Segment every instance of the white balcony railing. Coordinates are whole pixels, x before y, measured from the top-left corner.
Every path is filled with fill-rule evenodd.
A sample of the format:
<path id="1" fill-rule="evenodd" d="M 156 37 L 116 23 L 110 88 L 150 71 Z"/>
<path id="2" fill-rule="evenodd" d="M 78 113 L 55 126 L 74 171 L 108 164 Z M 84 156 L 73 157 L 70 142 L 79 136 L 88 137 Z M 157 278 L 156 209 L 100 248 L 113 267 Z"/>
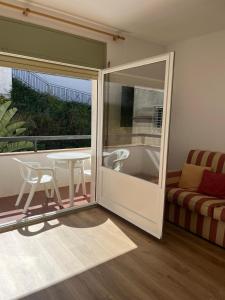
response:
<path id="1" fill-rule="evenodd" d="M 88 104 L 89 105 L 91 105 L 91 93 L 89 93 L 82 91 L 70 88 L 63 86 L 52 84 L 43 79 L 42 77 L 35 73 L 31 71 L 22 70 L 16 69 L 12 69 L 12 73 L 13 77 L 19 80 L 24 84 L 29 87 L 36 91 L 41 93 L 45 93 L 56 97 L 62 100 L 66 101 L 70 101 Z"/>

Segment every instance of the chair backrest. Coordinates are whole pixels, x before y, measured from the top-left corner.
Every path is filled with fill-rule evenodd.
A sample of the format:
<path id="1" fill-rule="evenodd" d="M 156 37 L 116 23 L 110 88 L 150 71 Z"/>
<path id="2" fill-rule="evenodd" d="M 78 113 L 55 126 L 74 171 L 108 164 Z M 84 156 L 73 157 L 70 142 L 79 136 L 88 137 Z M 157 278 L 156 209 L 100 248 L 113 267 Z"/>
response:
<path id="1" fill-rule="evenodd" d="M 112 152 L 106 157 L 105 161 L 106 161 L 105 165 L 110 168 L 117 171 L 121 171 L 122 168 L 125 160 L 128 159 L 129 155 L 130 155 L 130 151 L 127 149 L 118 149 Z"/>
<path id="2" fill-rule="evenodd" d="M 17 162 L 19 164 L 20 172 L 20 173 L 22 177 L 25 181 L 30 180 L 32 180 L 32 178 L 37 177 L 37 173 L 32 169 L 32 164 L 35 164 L 37 167 L 37 163 L 38 165 L 40 164 L 35 162 L 33 163 L 25 162 L 17 158 L 13 158 L 13 160 Z"/>
<path id="3" fill-rule="evenodd" d="M 191 150 L 188 155 L 186 163 L 193 164 L 201 166 L 207 166 L 212 168 L 212 171 L 221 173 L 225 173 L 225 153 L 218 152 L 214 152 L 202 150 Z"/>

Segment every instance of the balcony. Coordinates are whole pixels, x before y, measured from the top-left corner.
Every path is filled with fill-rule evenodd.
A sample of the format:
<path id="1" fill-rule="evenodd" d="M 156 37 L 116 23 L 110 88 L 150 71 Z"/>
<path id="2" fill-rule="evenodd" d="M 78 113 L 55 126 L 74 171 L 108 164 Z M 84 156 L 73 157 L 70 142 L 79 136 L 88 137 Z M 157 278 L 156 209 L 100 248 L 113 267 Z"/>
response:
<path id="1" fill-rule="evenodd" d="M 18 163 L 12 159 L 17 158 L 23 161 L 27 161 L 40 162 L 42 166 L 52 166 L 52 161 L 46 156 L 51 153 L 74 151 L 75 152 L 79 151 L 91 153 L 91 147 L 81 148 L 62 149 L 38 151 L 38 144 L 42 141 L 90 139 L 90 136 L 62 136 L 29 137 L 10 137 L 0 138 L 0 142 L 14 141 L 22 141 L 20 140 L 32 141 L 34 145 L 33 151 L 10 153 L 0 153 L 0 163 L 1 167 L 0 172 L 0 226 L 7 223 L 14 221 L 18 222 L 28 217 L 32 217 L 52 212 L 56 212 L 61 209 L 57 203 L 56 198 L 51 198 L 47 199 L 43 190 L 38 190 L 35 194 L 28 211 L 26 215 L 22 212 L 27 198 L 30 187 L 28 186 L 18 208 L 15 205 L 23 180 L 20 173 Z M 159 166 L 159 146 L 152 143 L 152 146 L 146 145 L 145 139 L 149 139 L 160 140 L 157 135 L 153 136 L 141 135 L 136 136 L 132 134 L 132 143 L 123 144 L 123 147 L 129 148 L 130 155 L 129 159 L 124 163 L 123 172 L 131 175 L 145 179 L 150 179 L 150 175 L 156 178 Z M 68 208 L 70 204 L 69 195 L 69 188 L 68 184 L 69 178 L 68 170 L 57 168 L 56 177 L 63 204 L 63 208 Z M 74 202 L 74 206 L 78 207 L 89 203 L 94 199 L 91 199 L 91 178 L 87 176 L 86 181 L 87 196 L 83 196 L 81 187 L 75 195 Z M 90 160 L 84 160 L 84 168 L 90 171 L 91 167 Z M 103 150 L 110 152 L 115 150 L 119 146 L 111 146 Z M 78 176 L 75 172 L 74 189 L 78 182 Z M 115 138 L 118 142 L 118 137 Z"/>
<path id="2" fill-rule="evenodd" d="M 81 151 L 87 153 L 91 153 L 91 147 L 83 148 L 60 149 L 52 150 L 37 151 L 38 143 L 45 141 L 76 140 L 90 139 L 90 136 L 56 136 L 34 137 L 28 136 L 30 137 L 0 137 L 0 143 L 22 141 L 31 141 L 34 145 L 34 151 L 3 153 L 0 154 L 0 166 L 1 164 L 0 174 L 0 226 L 14 221 L 18 222 L 28 217 L 31 217 L 61 210 L 56 200 L 56 197 L 47 199 L 43 190 L 43 186 L 39 188 L 35 194 L 28 211 L 25 215 L 23 210 L 30 188 L 28 184 L 25 190 L 20 204 L 17 208 L 15 205 L 23 180 L 21 176 L 18 163 L 12 159 L 17 158 L 23 161 L 38 162 L 43 166 L 48 167 L 46 166 L 53 167 L 53 161 L 47 158 L 48 153 L 75 151 Z M 60 168 L 56 168 L 56 178 L 63 204 L 63 208 L 67 208 L 70 206 L 68 182 L 69 181 L 68 174 L 68 170 Z M 74 202 L 75 207 L 87 204 L 91 201 L 90 197 L 91 179 L 85 177 L 87 194 L 86 196 L 82 195 L 82 191 L 81 186 L 75 195 Z M 91 169 L 91 164 L 90 160 L 86 160 L 84 163 L 84 169 Z M 78 175 L 75 170 L 74 183 L 74 187 L 75 189 L 78 182 Z"/>

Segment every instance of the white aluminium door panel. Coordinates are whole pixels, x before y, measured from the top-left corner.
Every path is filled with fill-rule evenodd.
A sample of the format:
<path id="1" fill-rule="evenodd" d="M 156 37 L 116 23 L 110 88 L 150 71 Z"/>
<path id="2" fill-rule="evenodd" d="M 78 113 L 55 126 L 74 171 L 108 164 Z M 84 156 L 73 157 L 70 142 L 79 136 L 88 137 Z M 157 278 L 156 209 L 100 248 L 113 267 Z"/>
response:
<path id="1" fill-rule="evenodd" d="M 173 65 L 173 53 L 162 55 L 126 65 L 105 70 L 101 72 L 99 94 L 98 127 L 98 152 L 97 175 L 97 202 L 106 208 L 158 238 L 162 237 L 167 156 L 171 96 Z M 123 158 L 123 149 L 129 152 L 128 157 Z"/>

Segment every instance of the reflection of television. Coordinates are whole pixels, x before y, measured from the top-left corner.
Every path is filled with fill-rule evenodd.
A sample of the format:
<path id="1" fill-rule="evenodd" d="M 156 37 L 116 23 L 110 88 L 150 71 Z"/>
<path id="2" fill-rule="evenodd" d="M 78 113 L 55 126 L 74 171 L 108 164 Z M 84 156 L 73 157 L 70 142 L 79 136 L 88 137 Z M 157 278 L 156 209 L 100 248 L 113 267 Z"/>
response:
<path id="1" fill-rule="evenodd" d="M 123 86 L 122 88 L 121 101 L 121 111 L 120 126 L 123 127 L 132 127 L 133 120 L 133 116 L 134 98 L 134 88 L 132 87 Z"/>

